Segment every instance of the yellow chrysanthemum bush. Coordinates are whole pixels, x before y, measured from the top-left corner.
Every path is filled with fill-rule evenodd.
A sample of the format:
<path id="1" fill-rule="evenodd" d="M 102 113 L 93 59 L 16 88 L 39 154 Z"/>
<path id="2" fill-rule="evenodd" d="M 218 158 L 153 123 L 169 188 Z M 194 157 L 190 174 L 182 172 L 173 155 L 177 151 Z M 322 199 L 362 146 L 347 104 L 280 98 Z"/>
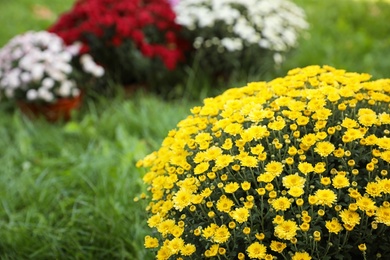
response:
<path id="1" fill-rule="evenodd" d="M 277 78 L 269 82 L 252 82 L 243 87 L 230 89 L 219 96 L 205 99 L 203 106 L 194 107 L 190 116 L 178 123 L 177 129 L 170 131 L 159 149 L 138 162 L 138 166 L 148 169 L 143 179 L 149 190 L 147 211 L 151 214 L 146 223 L 154 230 L 145 239 L 145 247 L 156 250 L 156 259 L 326 259 L 390 259 L 390 239 L 388 235 L 390 223 L 390 180 L 389 176 L 390 150 L 390 79 L 371 80 L 368 74 L 352 73 L 326 66 L 311 66 L 290 70 L 285 78 Z"/>

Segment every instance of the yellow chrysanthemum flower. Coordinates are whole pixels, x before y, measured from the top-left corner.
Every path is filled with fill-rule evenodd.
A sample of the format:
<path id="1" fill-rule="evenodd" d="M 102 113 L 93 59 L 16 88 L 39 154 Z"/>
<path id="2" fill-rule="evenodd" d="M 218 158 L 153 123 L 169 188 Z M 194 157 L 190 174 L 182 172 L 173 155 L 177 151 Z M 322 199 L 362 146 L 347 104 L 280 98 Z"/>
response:
<path id="1" fill-rule="evenodd" d="M 248 167 L 249 167 L 253 168 L 258 166 L 258 159 L 256 157 L 247 155 L 247 156 L 240 157 L 239 159 L 241 162 L 241 166 Z"/>
<path id="2" fill-rule="evenodd" d="M 219 211 L 229 213 L 231 209 L 231 208 L 234 204 L 234 202 L 230 199 L 225 196 L 221 196 L 221 197 L 218 201 L 216 206 Z"/>
<path id="3" fill-rule="evenodd" d="M 366 185 L 365 189 L 368 194 L 373 197 L 378 197 L 382 196 L 381 194 L 383 190 L 382 191 L 382 186 L 377 182 L 370 182 Z"/>
<path id="4" fill-rule="evenodd" d="M 287 197 L 280 197 L 274 200 L 273 200 L 271 204 L 273 208 L 277 211 L 285 211 L 290 208 L 291 204 L 291 203 Z"/>
<path id="5" fill-rule="evenodd" d="M 216 224 L 212 223 L 210 225 L 202 230 L 202 236 L 206 238 L 207 239 L 213 236 L 215 232 L 215 230 L 219 227 Z"/>
<path id="6" fill-rule="evenodd" d="M 380 180 L 379 184 L 380 184 L 382 192 L 385 194 L 390 194 L 390 179 L 384 179 Z M 386 173 L 387 175 L 387 172 Z"/>
<path id="7" fill-rule="evenodd" d="M 335 150 L 335 146 L 331 143 L 327 141 L 322 141 L 324 142 L 317 142 L 314 151 L 318 153 L 319 155 L 323 157 L 327 157 L 330 154 Z"/>
<path id="8" fill-rule="evenodd" d="M 172 219 L 168 219 L 163 221 L 157 226 L 157 228 L 158 232 L 164 235 L 165 235 L 169 234 L 172 229 L 175 225 L 175 221 Z"/>
<path id="9" fill-rule="evenodd" d="M 171 251 L 171 253 L 176 254 L 183 249 L 184 245 L 185 244 L 183 239 L 175 237 L 170 241 L 168 241 L 168 247 Z"/>
<path id="10" fill-rule="evenodd" d="M 306 179 L 302 177 L 297 174 L 293 174 L 295 175 L 288 175 L 283 177 L 282 180 L 283 186 L 286 188 L 299 187 L 303 188 L 305 183 Z"/>
<path id="11" fill-rule="evenodd" d="M 325 221 L 325 226 L 331 234 L 332 233 L 338 234 L 343 228 L 341 224 L 339 222 L 337 218 L 333 218 L 333 219 L 329 221 Z"/>
<path id="12" fill-rule="evenodd" d="M 284 165 L 280 162 L 272 161 L 268 163 L 267 163 L 265 167 L 265 171 L 268 173 L 270 173 L 275 176 L 279 176 L 282 173 Z"/>
<path id="13" fill-rule="evenodd" d="M 341 125 L 342 126 L 348 129 L 349 128 L 358 128 L 359 126 L 358 122 L 356 120 L 346 117 L 345 117 L 342 122 Z"/>
<path id="14" fill-rule="evenodd" d="M 338 174 L 337 175 L 333 177 L 332 182 L 332 186 L 336 188 L 336 189 L 340 189 L 346 187 L 348 187 L 350 184 L 349 180 L 346 176 Z"/>
<path id="15" fill-rule="evenodd" d="M 360 197 L 356 202 L 356 203 L 360 210 L 365 211 L 376 210 L 375 201 L 367 197 Z"/>
<path id="16" fill-rule="evenodd" d="M 193 254 L 194 252 L 195 254 L 196 249 L 195 245 L 191 244 L 185 244 L 182 248 L 180 253 L 184 256 L 189 256 Z"/>
<path id="17" fill-rule="evenodd" d="M 224 243 L 228 240 L 231 235 L 231 234 L 228 228 L 224 225 L 221 226 L 221 227 L 216 228 L 213 235 L 213 241 L 217 243 Z"/>
<path id="18" fill-rule="evenodd" d="M 306 252 L 295 252 L 291 259 L 294 260 L 310 260 L 313 258 Z"/>
<path id="19" fill-rule="evenodd" d="M 159 246 L 159 242 L 158 239 L 150 236 L 145 236 L 145 242 L 144 244 L 145 248 L 155 248 Z"/>
<path id="20" fill-rule="evenodd" d="M 298 168 L 302 173 L 306 175 L 314 171 L 314 168 L 312 164 L 307 162 L 299 162 L 298 164 Z"/>
<path id="21" fill-rule="evenodd" d="M 316 201 L 315 203 L 318 205 L 326 206 L 331 207 L 336 201 L 337 197 L 336 193 L 332 190 L 328 189 L 320 189 L 316 191 L 315 195 Z"/>
<path id="22" fill-rule="evenodd" d="M 173 198 L 174 206 L 174 207 L 180 211 L 191 204 L 193 196 L 192 193 L 185 189 L 182 189 L 178 191 Z"/>
<path id="23" fill-rule="evenodd" d="M 375 219 L 378 223 L 382 223 L 386 225 L 386 226 L 390 226 L 390 207 L 384 207 L 382 206 L 377 209 Z"/>
<path id="24" fill-rule="evenodd" d="M 172 256 L 172 253 L 170 248 L 166 246 L 162 246 L 158 251 L 156 257 L 157 260 L 165 260 L 170 259 L 168 258 Z"/>
<path id="25" fill-rule="evenodd" d="M 357 212 L 345 209 L 346 210 L 341 211 L 339 215 L 340 216 L 343 223 L 353 226 L 354 226 L 360 223 L 360 216 Z"/>
<path id="26" fill-rule="evenodd" d="M 199 163 L 194 169 L 194 173 L 197 174 L 201 174 L 205 172 L 209 169 L 209 165 L 210 166 L 208 162 L 201 162 L 203 163 Z"/>
<path id="27" fill-rule="evenodd" d="M 248 246 L 247 250 L 248 256 L 252 259 L 264 259 L 266 255 L 266 246 L 263 245 L 258 242 L 255 242 Z"/>
<path id="28" fill-rule="evenodd" d="M 281 239 L 290 240 L 295 237 L 299 228 L 296 222 L 291 220 L 287 220 L 283 221 L 275 227 L 275 236 Z"/>
<path id="29" fill-rule="evenodd" d="M 304 194 L 304 190 L 303 188 L 298 186 L 293 186 L 295 187 L 292 187 L 286 192 L 290 195 L 295 198 L 297 198 L 303 195 Z"/>
<path id="30" fill-rule="evenodd" d="M 283 251 L 287 246 L 287 244 L 285 243 L 273 240 L 272 240 L 270 245 L 270 249 L 273 251 L 274 251 L 278 253 L 282 253 Z"/>
<path id="31" fill-rule="evenodd" d="M 224 189 L 226 193 L 233 193 L 238 189 L 239 189 L 240 186 L 239 185 L 237 182 L 231 182 L 227 184 Z"/>
<path id="32" fill-rule="evenodd" d="M 222 155 L 218 155 L 215 160 L 215 165 L 218 169 L 222 169 L 226 167 L 231 163 L 234 161 L 234 157 L 230 155 L 226 154 L 220 154 Z"/>
<path id="33" fill-rule="evenodd" d="M 317 140 L 317 136 L 314 134 L 309 133 L 311 134 L 306 134 L 306 135 L 302 137 L 301 142 L 304 145 L 309 147 L 313 145 L 314 145 Z"/>
<path id="34" fill-rule="evenodd" d="M 249 217 L 249 210 L 247 208 L 243 207 L 244 208 L 238 208 L 231 212 L 231 214 L 232 218 L 238 222 L 238 223 L 242 223 L 247 221 Z"/>

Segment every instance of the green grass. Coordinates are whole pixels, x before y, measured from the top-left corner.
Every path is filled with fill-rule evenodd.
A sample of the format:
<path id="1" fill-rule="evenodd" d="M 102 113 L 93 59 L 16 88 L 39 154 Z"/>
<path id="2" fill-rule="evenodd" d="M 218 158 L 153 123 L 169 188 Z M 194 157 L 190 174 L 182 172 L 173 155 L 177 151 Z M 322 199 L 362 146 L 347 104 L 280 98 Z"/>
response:
<path id="1" fill-rule="evenodd" d="M 136 99 L 142 101 L 113 101 L 98 109 L 91 103 L 85 105 L 89 113 L 76 121 L 72 121 L 65 124 L 50 124 L 42 120 L 29 121 L 17 112 L 0 116 L 3 127 L 0 131 L 0 144 L 3 148 L 0 153 L 0 236 L 0 258 L 19 259 L 148 259 L 152 258 L 143 248 L 143 238 L 146 234 L 145 201 L 133 202 L 134 197 L 145 191 L 142 181 L 142 171 L 135 167 L 135 163 L 158 146 L 166 133 L 175 126 L 178 121 L 188 113 L 189 105 L 177 103 L 167 104 L 152 96 L 143 96 Z M 160 111 L 164 111 L 163 118 Z"/>
<path id="2" fill-rule="evenodd" d="M 64 12 L 70 9 L 74 2 L 74 0 L 63 0 L 59 1 L 41 0 L 19 0 L 15 1 L 5 0 L 0 0 L 0 22 L 1 26 L 0 31 L 0 47 L 6 44 L 9 39 L 20 33 L 30 30 L 38 31 L 39 30 L 45 29 L 55 21 L 60 13 Z M 46 17 L 39 14 L 40 7 L 45 7 L 53 13 Z"/>
<path id="3" fill-rule="evenodd" d="M 321 65 L 325 64 L 350 71 L 370 73 L 374 78 L 386 78 L 390 77 L 390 36 L 390 24 L 385 22 L 386 17 L 390 17 L 390 5 L 389 1 L 376 1 L 348 0 L 342 1 L 332 0 L 328 1 L 308 0 L 295 0 L 296 3 L 303 7 L 307 14 L 307 18 L 310 24 L 310 28 L 307 35 L 303 38 L 299 47 L 289 58 L 279 73 L 284 74 L 287 70 L 292 68 L 315 64 Z"/>
<path id="4" fill-rule="evenodd" d="M 75 115 L 74 120 L 67 123 L 50 124 L 42 120 L 29 120 L 8 104 L 0 104 L 0 209 L 0 259 L 153 259 L 151 253 L 143 248 L 143 237 L 150 232 L 146 226 L 145 201 L 134 203 L 133 198 L 145 190 L 142 180 L 142 170 L 135 168 L 135 162 L 158 147 L 168 131 L 189 113 L 189 108 L 201 102 L 195 100 L 190 102 L 185 98 L 180 101 L 164 101 L 157 97 L 138 93 L 134 98 L 96 101 L 88 100 L 82 111 Z M 313 64 L 326 64 L 352 71 L 372 73 L 376 78 L 390 77 L 390 27 L 386 21 L 390 14 L 390 4 L 383 2 L 341 1 L 295 0 L 306 10 L 311 27 L 308 35 L 280 69 L 251 80 L 262 80 L 285 74 L 288 69 Z M 57 14 L 68 9 L 74 1 L 28 0 L 0 0 L 0 47 L 13 36 L 24 31 L 45 29 L 53 20 L 39 20 L 32 12 L 34 5 L 46 5 Z M 182 88 L 196 92 L 191 86 L 197 78 Z M 228 82 L 227 86 L 239 86 L 245 82 Z M 199 96 L 211 95 L 205 89 Z"/>

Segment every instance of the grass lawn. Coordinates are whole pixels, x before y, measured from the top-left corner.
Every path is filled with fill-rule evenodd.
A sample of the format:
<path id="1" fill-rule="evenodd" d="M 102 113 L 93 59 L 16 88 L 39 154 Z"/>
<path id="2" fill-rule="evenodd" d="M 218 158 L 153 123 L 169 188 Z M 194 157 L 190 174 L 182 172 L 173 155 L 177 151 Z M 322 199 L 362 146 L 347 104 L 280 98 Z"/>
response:
<path id="1" fill-rule="evenodd" d="M 29 120 L 22 116 L 18 110 L 0 103 L 0 200 L 0 259 L 153 259 L 152 254 L 143 248 L 143 237 L 150 232 L 146 225 L 145 201 L 134 202 L 134 197 L 146 190 L 142 182 L 142 171 L 135 167 L 135 162 L 158 147 L 168 131 L 189 114 L 189 108 L 201 102 L 186 99 L 168 102 L 149 94 L 138 93 L 131 99 L 117 98 L 98 102 L 87 100 L 83 109 L 68 123 L 50 124 L 42 120 Z M 375 78 L 390 77 L 390 24 L 385 22 L 390 15 L 390 5 L 384 1 L 295 0 L 306 10 L 311 28 L 298 49 L 291 54 L 285 64 L 279 69 L 250 80 L 261 80 L 285 74 L 288 69 L 314 64 L 326 64 L 352 71 L 372 73 Z M 0 0 L 0 47 L 13 36 L 24 31 L 46 29 L 59 13 L 68 9 L 74 1 L 28 0 Z M 239 84 L 231 81 L 229 86 Z"/>
<path id="2" fill-rule="evenodd" d="M 389 1 L 375 1 L 349 0 L 341 1 L 333 0 L 327 1 L 305 0 L 296 0 L 294 1 L 305 9 L 310 25 L 309 33 L 302 41 L 300 46 L 291 56 L 283 66 L 282 73 L 287 69 L 314 64 L 325 64 L 350 71 L 371 73 L 375 78 L 386 78 L 390 77 L 390 36 L 390 24 L 383 21 L 386 17 L 390 17 L 390 5 Z"/>
<path id="3" fill-rule="evenodd" d="M 150 259 L 143 247 L 143 238 L 146 233 L 145 201 L 134 202 L 134 197 L 144 191 L 141 178 L 143 173 L 135 167 L 135 162 L 157 147 L 166 133 L 175 126 L 177 121 L 188 113 L 189 106 L 178 103 L 166 103 L 153 96 L 141 96 L 132 101 L 113 100 L 97 109 L 92 103 L 86 105 L 87 113 L 66 124 L 49 124 L 42 120 L 30 121 L 17 112 L 11 114 L 2 112 L 0 121 L 3 126 L 0 131 L 0 162 L 2 166 L 0 170 L 0 259 L 65 259 L 70 258 L 83 259 Z M 164 110 L 164 116 L 159 112 Z"/>
<path id="4" fill-rule="evenodd" d="M 9 39 L 18 34 L 30 30 L 40 30 L 45 29 L 55 21 L 60 13 L 64 12 L 70 9 L 74 2 L 74 0 L 51 1 L 49 0 L 19 0 L 15 1 L 5 0 L 0 0 L 0 24 L 2 25 L 0 31 L 0 46 L 6 44 Z"/>

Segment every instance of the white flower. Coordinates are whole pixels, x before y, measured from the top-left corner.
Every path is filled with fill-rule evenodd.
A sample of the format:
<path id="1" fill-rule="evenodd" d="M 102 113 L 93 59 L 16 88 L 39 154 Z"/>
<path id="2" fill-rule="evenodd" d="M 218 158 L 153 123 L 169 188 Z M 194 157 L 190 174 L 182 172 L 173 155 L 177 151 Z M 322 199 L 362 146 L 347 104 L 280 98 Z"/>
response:
<path id="1" fill-rule="evenodd" d="M 11 98 L 15 97 L 33 101 L 33 100 L 50 102 L 60 97 L 69 97 L 81 90 L 76 89 L 76 84 L 83 84 L 92 77 L 101 77 L 104 73 L 104 69 L 93 61 L 92 57 L 88 58 L 87 70 L 77 71 L 74 62 L 79 62 L 78 58 L 81 46 L 80 42 L 67 47 L 62 39 L 56 34 L 44 31 L 38 32 L 29 32 L 13 37 L 0 51 L 0 96 Z M 37 90 L 37 86 L 40 86 Z"/>
<path id="2" fill-rule="evenodd" d="M 12 51 L 11 56 L 14 59 L 21 59 L 19 58 L 23 57 L 24 53 L 22 49 L 19 47 L 17 48 L 16 48 Z"/>
<path id="3" fill-rule="evenodd" d="M 54 96 L 53 93 L 49 92 L 48 89 L 42 87 L 40 88 L 39 88 L 37 92 L 38 96 L 38 98 L 39 98 L 47 102 L 52 102 L 54 100 Z"/>
<path id="4" fill-rule="evenodd" d="M 8 77 L 7 78 L 9 87 L 14 89 L 18 87 L 21 83 L 19 78 L 21 73 L 21 70 L 18 68 L 14 68 L 8 73 Z"/>
<path id="5" fill-rule="evenodd" d="M 28 72 L 23 72 L 22 74 L 21 72 L 20 78 L 23 84 L 25 85 L 30 82 L 31 82 L 32 78 L 31 74 Z"/>
<path id="6" fill-rule="evenodd" d="M 278 65 L 282 64 L 284 57 L 279 53 L 275 53 L 273 56 L 274 61 L 276 65 Z"/>
<path id="7" fill-rule="evenodd" d="M 80 52 L 80 51 L 82 44 L 79 42 L 77 42 L 69 46 L 67 46 L 67 52 L 73 56 L 77 56 Z"/>
<path id="8" fill-rule="evenodd" d="M 67 79 L 67 74 L 62 71 L 54 66 L 46 66 L 45 69 L 45 71 L 49 77 L 50 77 L 56 81 L 61 82 Z"/>
<path id="9" fill-rule="evenodd" d="M 76 88 L 73 88 L 72 91 L 72 96 L 74 97 L 79 96 L 81 92 L 80 93 L 80 89 Z"/>
<path id="10" fill-rule="evenodd" d="M 254 43 L 258 42 L 260 37 L 259 36 L 256 32 L 256 31 L 245 19 L 241 18 L 240 18 L 234 26 L 233 28 L 233 32 L 240 37 L 240 38 L 249 43 Z"/>
<path id="11" fill-rule="evenodd" d="M 262 38 L 259 42 L 259 46 L 265 49 L 270 49 L 270 45 L 271 45 L 269 40 L 263 38 L 263 40 Z"/>
<path id="12" fill-rule="evenodd" d="M 218 10 L 220 11 L 215 14 L 215 19 L 218 20 L 224 20 L 227 25 L 233 25 L 236 20 L 241 16 L 239 11 L 235 9 L 230 8 L 227 6 L 223 6 Z"/>
<path id="13" fill-rule="evenodd" d="M 232 52 L 233 51 L 238 51 L 242 50 L 243 46 L 242 41 L 241 39 L 223 38 L 221 41 L 221 43 L 227 50 Z"/>
<path id="14" fill-rule="evenodd" d="M 67 52 L 62 52 L 57 55 L 58 60 L 60 60 L 67 63 L 71 62 L 72 59 L 74 55 L 69 51 L 66 51 Z M 69 48 L 67 48 L 67 50 L 71 49 Z"/>
<path id="15" fill-rule="evenodd" d="M 42 86 L 45 88 L 51 88 L 55 85 L 55 81 L 51 78 L 44 78 L 42 81 Z"/>
<path id="16" fill-rule="evenodd" d="M 201 37 L 196 37 L 194 41 L 193 45 L 195 49 L 199 49 L 202 45 L 204 41 L 205 40 Z"/>
<path id="17" fill-rule="evenodd" d="M 90 73 L 94 76 L 96 77 L 100 77 L 104 75 L 104 71 L 103 67 L 100 66 L 95 63 L 91 55 L 87 54 L 85 54 L 81 56 L 80 61 L 82 65 L 84 71 Z"/>
<path id="18" fill-rule="evenodd" d="M 96 77 L 101 77 L 103 76 L 105 72 L 103 68 L 104 67 L 98 66 L 97 65 L 93 71 L 91 71 L 92 75 L 94 75 Z"/>
<path id="19" fill-rule="evenodd" d="M 27 70 L 25 71 L 30 71 L 33 66 L 34 66 L 36 61 L 35 61 L 33 56 L 31 55 L 27 55 L 20 59 L 19 63 L 19 67 L 22 69 Z"/>
<path id="20" fill-rule="evenodd" d="M 297 37 L 295 33 L 290 29 L 286 29 L 288 30 L 283 31 L 281 35 L 282 39 L 287 43 L 285 44 L 292 46 L 296 43 L 297 39 Z"/>
<path id="21" fill-rule="evenodd" d="M 297 45 L 298 37 L 299 33 L 308 27 L 305 17 L 304 11 L 293 3 L 287 0 L 181 0 L 173 7 L 176 14 L 176 22 L 190 30 L 199 37 L 201 34 L 204 39 L 202 43 L 210 45 L 208 40 L 217 35 L 220 39 L 221 44 L 229 51 L 236 51 L 239 47 L 233 43 L 235 39 L 240 39 L 243 46 L 249 46 L 254 45 L 271 51 L 284 52 Z M 193 43 L 196 49 L 206 45 L 199 46 L 199 41 Z M 227 38 L 231 40 L 222 40 Z"/>
<path id="22" fill-rule="evenodd" d="M 35 81 L 39 81 L 43 78 L 45 70 L 45 69 L 44 65 L 40 64 L 36 64 L 31 68 L 31 72 L 32 80 Z"/>
<path id="23" fill-rule="evenodd" d="M 65 81 L 60 85 L 60 89 L 59 87 L 57 94 L 58 92 L 58 95 L 65 97 L 70 96 L 71 94 L 72 89 L 74 86 L 73 82 L 69 81 Z"/>
<path id="24" fill-rule="evenodd" d="M 8 98 L 13 98 L 14 96 L 14 89 L 8 88 L 9 89 L 5 89 L 5 96 Z"/>
<path id="25" fill-rule="evenodd" d="M 71 65 L 67 63 L 60 61 L 56 61 L 58 62 L 53 62 L 53 64 L 51 64 L 53 69 L 57 69 L 60 73 L 69 74 L 73 71 L 73 69 Z"/>
<path id="26" fill-rule="evenodd" d="M 38 92 L 34 89 L 29 89 L 26 94 L 27 100 L 29 101 L 33 101 L 37 99 L 38 97 Z"/>

